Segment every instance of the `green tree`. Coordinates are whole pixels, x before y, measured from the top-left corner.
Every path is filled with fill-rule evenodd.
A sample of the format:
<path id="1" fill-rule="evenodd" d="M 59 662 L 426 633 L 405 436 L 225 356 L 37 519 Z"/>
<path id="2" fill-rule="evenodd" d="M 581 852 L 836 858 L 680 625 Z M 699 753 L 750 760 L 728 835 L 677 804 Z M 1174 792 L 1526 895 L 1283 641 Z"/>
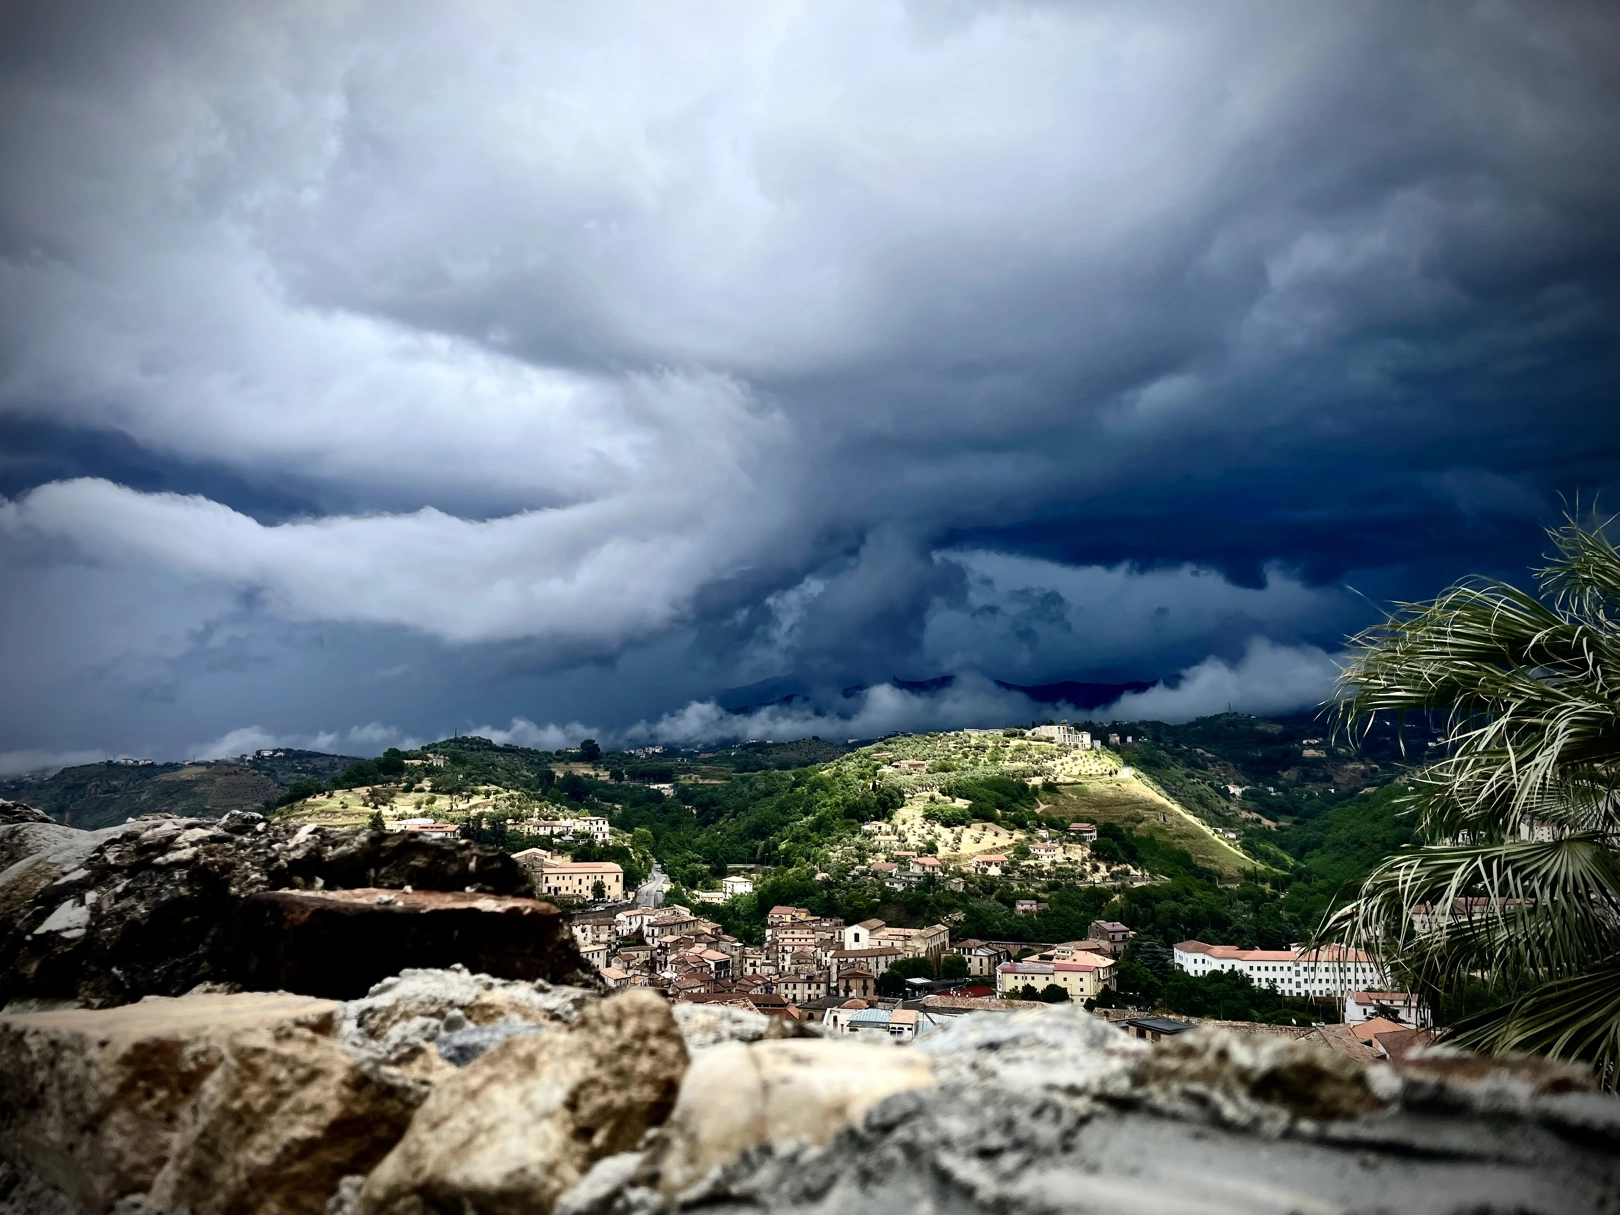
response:
<path id="1" fill-rule="evenodd" d="M 601 758 L 602 752 L 600 745 L 593 739 L 587 738 L 581 742 L 579 750 L 582 761 L 593 765 Z"/>
<path id="2" fill-rule="evenodd" d="M 1045 1003 L 1056 1003 L 1069 1002 L 1071 997 L 1068 991 L 1062 986 L 1055 984 L 1048 984 L 1040 992 L 1037 998 Z"/>
<path id="3" fill-rule="evenodd" d="M 1399 979 L 1437 1002 L 1459 999 L 1477 978 L 1495 995 L 1494 1006 L 1453 1024 L 1454 1041 L 1486 1052 L 1530 1051 L 1592 1063 L 1606 1086 L 1614 1087 L 1620 1057 L 1620 554 L 1600 529 L 1571 523 L 1550 533 L 1557 553 L 1538 574 L 1539 595 L 1497 581 L 1471 580 L 1453 586 L 1431 602 L 1400 605 L 1384 622 L 1354 638 L 1355 659 L 1341 676 L 1340 707 L 1346 721 L 1366 728 L 1380 714 L 1444 714 L 1444 755 L 1414 779 L 1418 844 L 1397 853 L 1372 872 L 1355 900 L 1329 921 L 1328 932 L 1388 959 Z M 1418 904 L 1437 909 L 1440 925 L 1413 921 Z"/>
<path id="4" fill-rule="evenodd" d="M 939 974 L 941 979 L 960 979 L 969 977 L 970 971 L 968 958 L 960 954 L 947 954 L 941 960 Z"/>
<path id="5" fill-rule="evenodd" d="M 380 811 L 374 810 L 368 820 L 368 829 L 377 832 L 381 832 L 386 831 L 386 826 Z"/>

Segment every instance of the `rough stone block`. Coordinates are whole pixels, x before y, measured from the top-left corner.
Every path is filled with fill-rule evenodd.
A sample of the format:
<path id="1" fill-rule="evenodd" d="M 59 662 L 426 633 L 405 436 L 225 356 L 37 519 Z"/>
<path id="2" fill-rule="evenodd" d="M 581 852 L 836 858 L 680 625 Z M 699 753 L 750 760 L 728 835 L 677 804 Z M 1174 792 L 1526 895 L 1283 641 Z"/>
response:
<path id="1" fill-rule="evenodd" d="M 28 1169 L 94 1212 L 106 1211 L 123 1195 L 145 1192 L 169 1158 L 181 1116 L 223 1060 L 228 1038 L 241 1030 L 298 1027 L 324 1035 L 336 1032 L 342 1005 L 280 992 L 150 999 L 112 1010 L 73 1010 L 0 1017 L 0 1156 Z"/>
<path id="2" fill-rule="evenodd" d="M 446 967 L 456 963 L 500 978 L 561 980 L 580 977 L 585 967 L 561 912 L 552 904 L 531 899 L 481 894 L 365 888 L 339 891 L 265 891 L 244 900 L 238 939 L 246 987 L 277 988 L 341 999 L 359 998 L 380 980 L 408 968 Z"/>
<path id="3" fill-rule="evenodd" d="M 181 1117 L 168 1161 L 151 1188 L 150 1201 L 157 1209 L 199 1215 L 323 1215 L 327 1200 L 345 1176 L 368 1172 L 400 1139 L 430 1086 L 347 1051 L 335 1039 L 284 1024 L 272 1029 L 250 1029 L 230 1035 L 223 1058 Z"/>
<path id="4" fill-rule="evenodd" d="M 671 1196 L 701 1180 L 710 1170 L 756 1144 L 796 1142 L 823 1144 L 892 1094 L 935 1084 L 929 1058 L 917 1052 L 870 1044 L 824 1040 L 789 1040 L 718 1044 L 697 1055 L 688 1073 L 662 1145 L 660 1185 Z"/>
<path id="5" fill-rule="evenodd" d="M 656 993 L 633 989 L 586 1008 L 570 1028 L 512 1038 L 437 1084 L 401 1142 L 368 1177 L 358 1203 L 360 1215 L 421 1215 L 425 1212 L 479 1212 L 483 1215 L 545 1215 L 597 1160 L 634 1148 L 646 1130 L 664 1121 L 673 1105 L 688 1060 L 684 1042 L 666 1003 Z"/>

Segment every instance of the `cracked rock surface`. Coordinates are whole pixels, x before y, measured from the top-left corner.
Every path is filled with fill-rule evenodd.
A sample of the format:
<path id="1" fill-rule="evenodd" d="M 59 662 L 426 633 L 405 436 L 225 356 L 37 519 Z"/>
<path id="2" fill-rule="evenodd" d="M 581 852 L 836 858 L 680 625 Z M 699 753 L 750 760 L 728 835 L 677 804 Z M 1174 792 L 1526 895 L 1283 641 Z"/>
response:
<path id="1" fill-rule="evenodd" d="M 260 950 L 243 936 L 243 907 L 260 891 L 333 890 L 370 887 L 517 895 L 529 892 L 529 877 L 505 852 L 464 841 L 422 840 L 402 834 L 279 824 L 252 813 L 234 812 L 217 821 L 149 816 L 91 833 L 37 820 L 9 802 L 0 824 L 0 1007 L 28 1001 L 71 1001 L 87 1007 L 110 1007 L 152 995 L 179 996 L 202 983 L 243 984 Z M 553 979 L 584 972 L 565 930 L 556 943 Z"/>
<path id="2" fill-rule="evenodd" d="M 645 1152 L 601 1162 L 557 1207 L 566 1215 L 644 1215 L 680 1210 L 855 1215 L 916 1211 L 1042 1215 L 1050 1211 L 1111 1215 L 1346 1215 L 1379 1212 L 1449 1215 L 1568 1215 L 1620 1211 L 1620 1101 L 1584 1089 L 1578 1075 L 1549 1064 L 1504 1065 L 1440 1052 L 1416 1059 L 1408 1070 L 1362 1065 L 1290 1040 L 1245 1038 L 1206 1028 L 1149 1047 L 1070 1005 L 1037 1012 L 970 1016 L 902 1052 L 928 1061 L 933 1080 L 884 1095 L 824 1145 L 809 1133 L 737 1134 L 736 1152 L 720 1163 L 679 1151 L 680 1113 Z M 723 1122 L 737 1099 L 723 1085 L 701 1094 L 688 1085 L 681 1104 L 709 1106 L 702 1116 Z"/>

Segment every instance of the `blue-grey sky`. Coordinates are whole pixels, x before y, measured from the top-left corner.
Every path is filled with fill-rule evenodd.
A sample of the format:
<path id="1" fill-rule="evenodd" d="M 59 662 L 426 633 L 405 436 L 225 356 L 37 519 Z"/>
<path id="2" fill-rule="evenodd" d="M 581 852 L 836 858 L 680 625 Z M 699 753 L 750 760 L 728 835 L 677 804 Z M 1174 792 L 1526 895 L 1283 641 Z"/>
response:
<path id="1" fill-rule="evenodd" d="M 995 682 L 1167 680 L 1115 708 L 1120 717 L 1295 709 L 1325 696 L 1344 636 L 1392 598 L 1428 596 L 1462 573 L 1522 573 L 1565 504 L 1614 498 L 1620 466 L 1620 20 L 1605 3 L 684 3 L 30 3 L 10 10 L 0 51 L 0 770 L 105 754 L 213 755 L 277 740 L 359 752 L 468 729 L 528 743 L 849 734 L 1049 715 Z M 764 681 L 803 692 L 793 704 L 738 717 L 724 692 Z M 886 685 L 944 674 L 957 682 L 929 698 Z"/>

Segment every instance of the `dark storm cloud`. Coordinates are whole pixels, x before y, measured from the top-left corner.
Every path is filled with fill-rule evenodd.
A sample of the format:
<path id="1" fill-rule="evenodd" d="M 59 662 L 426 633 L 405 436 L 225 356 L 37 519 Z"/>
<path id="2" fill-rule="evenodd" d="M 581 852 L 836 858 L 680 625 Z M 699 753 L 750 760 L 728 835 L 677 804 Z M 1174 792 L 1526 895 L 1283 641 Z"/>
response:
<path id="1" fill-rule="evenodd" d="M 983 679 L 1180 677 L 1154 711 L 1187 712 L 1281 687 L 1302 703 L 1325 687 L 1326 655 L 1369 611 L 1342 583 L 1374 596 L 1427 593 L 1467 569 L 1521 570 L 1559 504 L 1612 488 L 1620 461 L 1617 23 L 1605 6 L 1006 5 L 934 5 L 632 6 L 31 6 L 0 51 L 0 437 L 0 554 L 13 584 L 0 656 L 31 709 L 0 720 L 0 750 L 78 749 L 297 736 L 382 738 L 507 720 L 702 734 L 710 690 L 789 675 L 815 690 L 815 707 L 873 725 L 1024 711 Z M 946 699 L 840 698 L 843 686 L 962 672 Z"/>

